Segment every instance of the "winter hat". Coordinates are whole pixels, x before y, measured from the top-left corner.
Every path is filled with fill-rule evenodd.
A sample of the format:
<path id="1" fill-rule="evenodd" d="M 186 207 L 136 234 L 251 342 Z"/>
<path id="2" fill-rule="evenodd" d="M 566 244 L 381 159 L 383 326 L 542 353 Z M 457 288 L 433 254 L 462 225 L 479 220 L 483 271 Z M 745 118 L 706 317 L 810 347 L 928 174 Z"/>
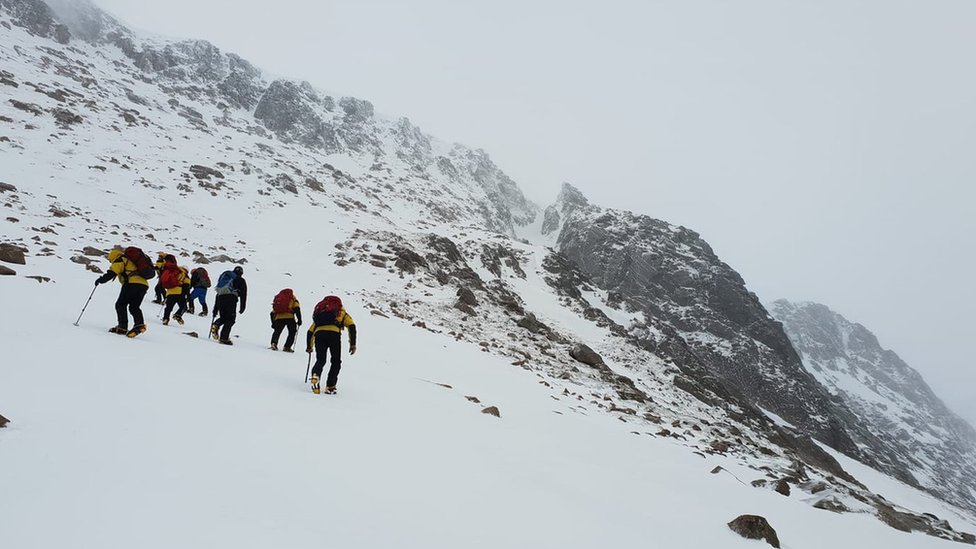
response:
<path id="1" fill-rule="evenodd" d="M 242 276 L 243 274 L 243 268 L 240 266 L 236 266 L 233 270 L 233 272 L 237 274 L 238 276 Z"/>

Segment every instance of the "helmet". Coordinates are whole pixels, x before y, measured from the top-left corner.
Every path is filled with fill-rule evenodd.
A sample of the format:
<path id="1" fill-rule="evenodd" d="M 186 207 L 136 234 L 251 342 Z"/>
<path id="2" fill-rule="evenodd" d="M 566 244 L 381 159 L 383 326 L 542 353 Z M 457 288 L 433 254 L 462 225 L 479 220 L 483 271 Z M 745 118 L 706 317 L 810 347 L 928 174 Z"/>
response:
<path id="1" fill-rule="evenodd" d="M 237 274 L 238 276 L 242 276 L 243 274 L 243 268 L 240 266 L 236 266 L 233 270 L 233 272 Z"/>

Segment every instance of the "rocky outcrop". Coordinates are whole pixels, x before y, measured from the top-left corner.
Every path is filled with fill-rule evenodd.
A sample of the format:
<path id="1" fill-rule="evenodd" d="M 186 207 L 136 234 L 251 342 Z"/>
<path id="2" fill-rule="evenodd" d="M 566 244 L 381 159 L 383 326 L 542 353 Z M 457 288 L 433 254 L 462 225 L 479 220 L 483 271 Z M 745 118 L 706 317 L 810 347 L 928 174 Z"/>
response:
<path id="1" fill-rule="evenodd" d="M 645 323 L 630 327 L 630 334 L 642 346 L 675 363 L 690 378 L 717 392 L 729 392 L 782 416 L 802 430 L 837 449 L 861 457 L 850 431 L 858 424 L 848 411 L 836 405 L 815 379 L 806 372 L 781 327 L 771 319 L 757 297 L 747 289 L 740 275 L 720 260 L 696 232 L 647 217 L 617 210 L 605 210 L 592 205 L 577 189 L 565 184 L 555 205 L 548 209 L 550 219 L 559 214 L 557 249 L 595 285 L 618 296 L 630 309 L 643 312 Z"/>
<path id="2" fill-rule="evenodd" d="M 728 523 L 729 528 L 743 537 L 749 539 L 760 540 L 764 540 L 770 545 L 775 548 L 780 548 L 780 542 L 776 532 L 764 517 L 756 515 L 742 515 Z"/>
<path id="3" fill-rule="evenodd" d="M 33 34 L 54 40 L 59 43 L 66 44 L 70 41 L 71 35 L 67 27 L 59 23 L 50 7 L 43 0 L 0 0 L 0 10 L 9 14 L 13 24 L 23 27 Z"/>
<path id="4" fill-rule="evenodd" d="M 0 243 L 0 262 L 4 262 L 14 264 L 25 265 L 26 263 L 25 248 L 14 244 L 6 243 Z"/>
<path id="5" fill-rule="evenodd" d="M 927 385 L 921 375 L 891 351 L 882 348 L 876 337 L 864 326 L 851 322 L 823 305 L 815 303 L 793 303 L 780 299 L 772 304 L 769 311 L 782 323 L 806 370 L 859 417 L 873 436 L 882 462 L 888 471 L 909 483 L 920 486 L 944 499 L 971 509 L 976 508 L 973 494 L 976 489 L 976 430 L 949 410 Z M 910 470 L 921 474 L 906 475 Z"/>

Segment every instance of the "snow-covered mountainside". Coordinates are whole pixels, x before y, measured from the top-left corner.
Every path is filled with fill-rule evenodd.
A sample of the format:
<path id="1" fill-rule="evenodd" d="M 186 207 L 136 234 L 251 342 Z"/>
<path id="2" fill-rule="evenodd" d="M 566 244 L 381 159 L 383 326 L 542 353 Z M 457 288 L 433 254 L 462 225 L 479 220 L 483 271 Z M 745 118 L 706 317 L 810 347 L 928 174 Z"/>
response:
<path id="1" fill-rule="evenodd" d="M 0 413 L 12 421 L 0 435 L 0 515 L 15 528 L 0 528 L 0 546 L 182 546 L 178 533 L 137 540 L 160 515 L 213 544 L 307 546 L 319 497 L 337 517 L 336 546 L 593 546 L 603 542 L 639 543 L 684 524 L 670 547 L 749 546 L 724 525 L 743 512 L 765 514 L 792 548 L 844 543 L 845 536 L 893 547 L 934 546 L 942 541 L 879 528 L 879 523 L 950 540 L 973 542 L 972 501 L 941 491 L 942 476 L 924 486 L 963 510 L 867 470 L 844 453 L 897 476 L 903 464 L 879 454 L 867 421 L 805 371 L 787 338 L 737 276 L 693 232 L 629 213 L 598 209 L 568 186 L 543 216 L 484 152 L 430 138 L 405 119 L 383 117 L 366 100 L 329 95 L 305 83 L 268 79 L 247 61 L 202 41 L 174 42 L 141 36 L 85 1 L 0 0 L 0 196 L 5 208 L 0 252 L 1 296 L 19 314 L 0 317 L 8 353 L 0 366 Z M 251 295 L 231 350 L 183 334 L 208 332 L 206 319 L 191 318 L 183 329 L 150 319 L 150 331 L 132 342 L 105 332 L 113 322 L 113 289 L 99 286 L 79 328 L 71 326 L 110 247 L 130 244 L 176 254 L 185 265 L 207 265 L 212 273 L 243 264 Z M 269 302 L 282 287 L 292 287 L 307 309 L 328 292 L 342 295 L 360 328 L 360 352 L 346 359 L 338 397 L 312 396 L 301 383 L 305 357 L 267 351 Z M 73 519 L 63 533 L 48 528 L 52 512 Z M 480 414 L 491 403 L 502 417 Z"/>
<path id="2" fill-rule="evenodd" d="M 976 508 L 976 476 L 970 474 L 975 457 L 968 445 L 958 443 L 963 423 L 944 431 L 889 431 L 879 417 L 879 412 L 837 397 L 836 383 L 826 383 L 808 364 L 806 369 L 783 327 L 773 319 L 737 273 L 717 258 L 710 248 L 695 232 L 630 212 L 609 210 L 592 205 L 574 188 L 566 184 L 556 204 L 546 209 L 542 229 L 559 250 L 613 297 L 613 302 L 643 314 L 643 321 L 632 324 L 627 332 L 638 344 L 675 363 L 693 380 L 716 378 L 710 387 L 697 382 L 693 392 L 705 392 L 713 400 L 715 391 L 732 393 L 775 413 L 830 446 L 901 479 L 971 509 Z M 920 454 L 919 449 L 941 433 L 947 437 L 939 453 L 948 460 Z M 920 416 L 912 423 L 925 422 Z"/>
<path id="3" fill-rule="evenodd" d="M 900 461 L 909 463 L 919 485 L 948 490 L 954 500 L 962 502 L 973 500 L 972 479 L 976 478 L 976 430 L 948 409 L 927 385 L 920 375 L 893 352 L 882 348 L 874 334 L 860 324 L 853 323 L 823 305 L 815 303 L 794 303 L 779 299 L 769 308 L 776 319 L 782 322 L 807 371 L 865 421 L 878 440 L 886 445 L 888 453 L 900 455 Z"/>

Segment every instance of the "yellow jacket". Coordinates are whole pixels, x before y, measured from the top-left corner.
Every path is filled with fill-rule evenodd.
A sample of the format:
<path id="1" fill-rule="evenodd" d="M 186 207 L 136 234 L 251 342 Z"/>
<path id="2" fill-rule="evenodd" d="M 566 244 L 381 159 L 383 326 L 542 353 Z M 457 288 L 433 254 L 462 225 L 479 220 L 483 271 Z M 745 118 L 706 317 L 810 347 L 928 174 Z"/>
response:
<path id="1" fill-rule="evenodd" d="M 111 263 L 109 270 L 115 274 L 121 284 L 141 284 L 148 287 L 149 283 L 146 279 L 136 274 L 136 267 L 134 263 L 124 256 L 123 251 L 118 249 L 112 249 L 108 255 L 108 259 Z"/>
<path id="2" fill-rule="evenodd" d="M 189 284 L 190 279 L 188 272 L 186 268 L 181 266 L 179 269 L 179 274 L 178 278 L 179 282 L 179 285 L 172 288 L 166 289 L 166 295 L 182 295 L 183 291 L 183 286 Z"/>
<path id="3" fill-rule="evenodd" d="M 289 306 L 289 312 L 276 314 L 272 313 L 272 320 L 287 319 L 291 319 L 295 317 L 296 310 L 300 310 L 300 304 L 297 299 L 293 298 Z"/>
<path id="4" fill-rule="evenodd" d="M 349 328 L 349 340 L 351 348 L 356 347 L 357 337 L 357 332 L 355 324 L 351 316 L 347 314 L 343 307 L 337 315 L 334 323 L 320 326 L 313 321 L 307 333 L 307 341 L 306 349 L 309 353 L 312 351 L 315 334 L 319 332 L 331 332 L 340 333 L 345 328 Z"/>
<path id="5" fill-rule="evenodd" d="M 343 308 L 336 316 L 336 320 L 335 324 L 331 324 L 319 326 L 313 322 L 308 330 L 310 334 L 314 334 L 320 331 L 325 331 L 340 332 L 345 328 L 354 327 L 355 324 L 351 316 L 347 314 Z"/>

